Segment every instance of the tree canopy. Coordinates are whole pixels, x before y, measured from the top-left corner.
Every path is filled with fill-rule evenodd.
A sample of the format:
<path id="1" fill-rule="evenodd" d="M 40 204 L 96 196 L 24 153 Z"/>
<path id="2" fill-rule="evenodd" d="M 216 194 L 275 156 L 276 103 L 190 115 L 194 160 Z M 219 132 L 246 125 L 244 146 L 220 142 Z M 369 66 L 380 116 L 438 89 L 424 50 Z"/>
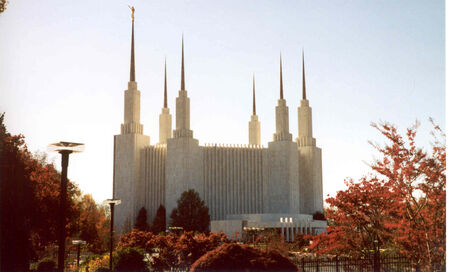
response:
<path id="1" fill-rule="evenodd" d="M 433 137 L 432 149 L 430 153 L 417 146 L 415 141 L 418 123 L 406 130 L 406 137 L 402 136 L 394 125 L 386 123 L 372 125 L 389 141 L 383 146 L 372 144 L 381 155 L 371 166 L 374 173 L 364 177 L 357 182 L 351 179 L 346 181 L 347 189 L 343 191 L 339 191 L 335 197 L 331 197 L 326 200 L 330 206 L 326 211 L 329 226 L 326 233 L 313 237 L 313 243 L 310 248 L 318 253 L 327 253 L 361 255 L 383 251 L 399 253 L 407 257 L 414 263 L 429 268 L 432 263 L 445 263 L 445 230 L 446 162 L 445 135 L 439 127 L 432 122 L 434 126 L 432 133 Z"/>
<path id="2" fill-rule="evenodd" d="M 174 227 L 182 227 L 184 231 L 193 231 L 204 232 L 208 231 L 210 218 L 209 211 L 203 200 L 201 200 L 199 195 L 194 189 L 190 189 L 187 191 L 183 192 L 179 199 L 177 201 L 177 208 L 173 209 L 170 217 L 171 219 L 170 225 Z"/>
<path id="3" fill-rule="evenodd" d="M 257 249 L 245 244 L 241 245 L 234 243 L 225 243 L 215 249 L 208 252 L 195 261 L 192 266 L 190 271 L 194 272 L 197 271 L 274 271 L 298 271 L 298 267 L 287 258 L 283 256 L 276 251 L 265 251 Z"/>
<path id="4" fill-rule="evenodd" d="M 151 231 L 155 234 L 157 234 L 165 231 L 166 229 L 166 210 L 164 206 L 162 205 L 160 205 L 158 209 L 155 217 L 152 223 L 151 227 Z"/>
<path id="5" fill-rule="evenodd" d="M 109 237 L 109 233 L 110 219 L 106 215 L 106 211 L 104 207 L 98 205 L 94 200 L 90 194 L 88 194 L 83 196 L 78 204 L 80 206 L 79 227 L 78 229 L 80 237 L 79 238 L 87 242 L 87 248 L 92 252 L 98 254 L 103 252 L 107 250 L 107 244 Z"/>
<path id="6" fill-rule="evenodd" d="M 139 248 L 145 250 L 148 254 L 159 253 L 152 257 L 151 267 L 157 271 L 170 270 L 174 268 L 179 268 L 182 270 L 192 265 L 196 260 L 209 251 L 218 247 L 219 245 L 230 242 L 224 233 L 211 233 L 207 234 L 201 233 L 185 232 L 178 236 L 172 232 L 165 235 L 156 235 L 150 232 L 145 232 L 134 229 L 131 232 L 121 235 L 117 248 L 132 247 Z"/>
<path id="7" fill-rule="evenodd" d="M 4 122 L 4 113 L 0 117 L 0 195 L 0 223 L 1 227 L 0 232 L 1 265 L 0 270 L 5 271 L 13 271 L 11 270 L 26 271 L 28 268 L 28 264 L 32 254 L 30 239 L 31 234 L 29 226 L 32 220 L 35 202 L 33 196 L 33 189 L 30 180 L 31 171 L 28 166 L 27 161 L 27 150 L 22 135 L 12 136 L 6 129 Z"/>
<path id="8" fill-rule="evenodd" d="M 149 230 L 149 226 L 147 220 L 147 211 L 144 206 L 139 211 L 138 215 L 136 219 L 135 225 L 134 227 L 139 230 L 142 231 L 147 231 Z"/>
<path id="9" fill-rule="evenodd" d="M 0 234 L 1 264 L 0 271 L 28 271 L 30 260 L 37 260 L 45 256 L 46 248 L 55 245 L 57 234 L 60 200 L 60 186 L 61 176 L 52 163 L 48 163 L 45 155 L 36 153 L 32 154 L 27 148 L 23 135 L 11 135 L 7 130 L 4 124 L 4 114 L 0 114 L 0 220 L 1 229 Z M 88 196 L 81 197 L 81 193 L 76 184 L 69 180 L 67 188 L 66 232 L 69 237 L 79 233 L 90 243 L 95 243 L 94 249 L 103 250 L 100 242 L 108 230 L 104 212 L 97 207 L 92 197 Z"/>

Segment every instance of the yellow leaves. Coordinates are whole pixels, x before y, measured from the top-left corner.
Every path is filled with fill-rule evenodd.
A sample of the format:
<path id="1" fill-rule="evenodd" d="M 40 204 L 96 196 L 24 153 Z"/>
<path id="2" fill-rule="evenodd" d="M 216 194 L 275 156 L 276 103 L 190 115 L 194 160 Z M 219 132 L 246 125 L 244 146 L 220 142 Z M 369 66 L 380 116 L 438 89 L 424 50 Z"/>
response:
<path id="1" fill-rule="evenodd" d="M 85 265 L 89 267 L 89 271 L 97 271 L 97 269 L 102 268 L 109 268 L 109 261 L 110 259 L 109 254 L 106 254 L 102 256 L 91 260 Z"/>

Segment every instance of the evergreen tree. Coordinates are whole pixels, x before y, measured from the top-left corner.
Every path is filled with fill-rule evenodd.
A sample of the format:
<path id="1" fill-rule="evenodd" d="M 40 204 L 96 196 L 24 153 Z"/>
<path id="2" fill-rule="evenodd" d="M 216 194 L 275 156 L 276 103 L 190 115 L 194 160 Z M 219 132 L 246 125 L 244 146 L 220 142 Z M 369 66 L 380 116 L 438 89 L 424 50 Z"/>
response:
<path id="1" fill-rule="evenodd" d="M 164 206 L 162 205 L 160 205 L 158 209 L 155 217 L 152 224 L 151 228 L 151 232 L 154 232 L 152 233 L 157 234 L 166 230 L 166 210 Z"/>
<path id="2" fill-rule="evenodd" d="M 134 227 L 139 230 L 142 231 L 147 231 L 149 230 L 149 226 L 147 222 L 147 212 L 145 208 L 143 206 L 140 210 L 136 219 L 135 225 Z"/>
<path id="3" fill-rule="evenodd" d="M 183 192 L 181 196 L 177 201 L 177 208 L 173 209 L 170 217 L 171 221 L 170 226 L 182 227 L 184 231 L 193 231 L 204 232 L 208 231 L 210 218 L 209 211 L 203 200 L 201 200 L 199 195 L 194 189 L 190 189 L 187 191 Z"/>

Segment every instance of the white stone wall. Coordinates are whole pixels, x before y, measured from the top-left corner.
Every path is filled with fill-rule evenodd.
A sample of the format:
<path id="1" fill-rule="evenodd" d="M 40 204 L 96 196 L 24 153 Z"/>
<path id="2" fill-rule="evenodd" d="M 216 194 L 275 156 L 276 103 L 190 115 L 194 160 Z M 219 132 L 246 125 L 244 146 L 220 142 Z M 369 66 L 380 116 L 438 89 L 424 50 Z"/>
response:
<path id="1" fill-rule="evenodd" d="M 166 182 L 165 178 L 166 174 L 166 167 L 167 145 L 156 145 L 154 146 L 150 146 L 143 149 L 142 160 L 144 166 L 142 170 L 143 184 L 141 188 L 142 201 L 140 207 L 145 207 L 147 211 L 147 216 L 149 225 L 153 220 L 160 205 L 165 206 L 165 188 Z"/>
<path id="2" fill-rule="evenodd" d="M 243 220 L 222 220 L 218 221 L 211 221 L 211 231 L 215 233 L 219 233 L 223 232 L 230 239 L 241 239 L 242 237 L 242 233 L 244 222 Z"/>
<path id="3" fill-rule="evenodd" d="M 286 105 L 286 100 L 284 99 L 278 99 L 278 104 L 275 108 L 276 114 L 276 131 L 274 135 L 273 136 L 273 141 L 292 141 L 292 135 L 289 131 L 289 111 L 287 106 Z"/>
<path id="4" fill-rule="evenodd" d="M 189 189 L 194 189 L 199 193 L 200 197 L 204 197 L 203 170 L 203 153 L 198 144 L 198 140 L 188 137 L 167 139 L 166 181 L 166 187 L 165 196 L 167 221 L 168 223 L 170 214 L 177 204 L 177 201 L 183 192 L 187 191 Z"/>
<path id="5" fill-rule="evenodd" d="M 122 126 L 122 135 L 115 135 L 114 184 L 114 196 L 122 200 L 122 204 L 117 207 L 115 224 L 118 229 L 128 220 L 132 226 L 140 207 L 145 206 L 148 212 L 149 224 L 153 219 L 160 204 L 166 207 L 167 221 L 181 194 L 189 189 L 196 190 L 209 208 L 211 220 L 225 220 L 227 215 L 252 214 L 312 214 L 317 211 L 323 211 L 321 150 L 315 146 L 315 140 L 312 136 L 311 109 L 306 99 L 301 101 L 301 106 L 298 110 L 299 122 L 299 136 L 296 143 L 292 142 L 292 136 L 289 132 L 289 119 L 285 99 L 280 99 L 276 108 L 276 132 L 274 136 L 274 142 L 270 142 L 267 149 L 260 146 L 260 124 L 255 114 L 249 123 L 249 146 L 234 146 L 212 145 L 200 147 L 190 128 L 189 101 L 186 91 L 181 90 L 177 99 L 176 128 L 172 139 L 170 134 L 171 116 L 168 109 L 164 108 L 160 116 L 160 141 L 167 143 L 149 147 L 149 137 L 142 135 L 142 126 L 139 122 L 139 92 L 136 85 L 132 82 L 125 94 L 125 122 Z"/>
<path id="6" fill-rule="evenodd" d="M 114 198 L 121 200 L 121 204 L 115 207 L 115 217 L 114 221 L 115 229 L 120 232 L 127 218 L 132 226 L 137 215 L 137 208 L 139 204 L 139 200 L 141 191 L 140 184 L 141 154 L 141 150 L 150 143 L 150 138 L 151 137 L 139 134 L 132 133 L 128 134 L 115 135 L 114 140 L 114 171 L 113 184 Z"/>
<path id="7" fill-rule="evenodd" d="M 267 178 L 263 185 L 264 213 L 297 213 L 299 210 L 299 206 L 300 200 L 298 184 L 299 180 L 299 158 L 296 143 L 289 141 L 274 141 L 276 142 L 269 142 L 267 154 L 268 180 Z"/>
<path id="8" fill-rule="evenodd" d="M 162 108 L 162 112 L 159 116 L 159 144 L 166 144 L 167 140 L 167 139 L 172 138 L 172 116 L 170 113 L 169 108 Z"/>
<path id="9" fill-rule="evenodd" d="M 263 209 L 263 182 L 264 170 L 263 165 L 264 155 L 266 150 L 259 146 L 227 146 L 213 145 L 203 147 L 204 194 L 203 198 L 209 209 L 211 220 L 222 220 L 229 214 L 256 213 L 261 213 Z"/>
<path id="10" fill-rule="evenodd" d="M 187 94 L 187 90 L 179 90 L 179 95 L 176 99 L 176 128 L 173 132 L 174 138 L 185 137 L 193 137 L 193 133 L 190 129 L 190 100 Z"/>
<path id="11" fill-rule="evenodd" d="M 304 146 L 299 148 L 299 153 L 300 159 L 299 163 L 300 173 L 300 179 L 299 186 L 301 203 L 299 212 L 304 213 L 313 214 L 318 211 L 323 212 L 323 199 L 322 176 L 322 162 L 321 149 L 313 146 Z"/>
<path id="12" fill-rule="evenodd" d="M 298 107 L 298 138 L 300 139 L 305 137 L 312 138 L 312 110 L 310 106 L 309 108 L 309 101 L 305 99 L 300 101 L 300 107 Z"/>
<path id="13" fill-rule="evenodd" d="M 140 91 L 138 91 L 136 82 L 128 82 L 128 89 L 124 91 L 124 122 L 121 127 L 121 134 L 135 133 L 139 134 L 143 134 L 143 127 L 140 123 Z"/>
<path id="14" fill-rule="evenodd" d="M 323 212 L 322 164 L 322 156 L 321 149 L 316 147 L 316 140 L 313 136 L 312 127 L 312 110 L 307 99 L 300 100 L 300 106 L 298 109 L 298 136 L 297 140 L 300 160 L 299 162 L 300 176 L 299 186 L 300 190 L 300 213 L 306 213 L 313 214 L 318 211 Z"/>
<path id="15" fill-rule="evenodd" d="M 259 121 L 258 120 L 258 116 L 256 115 L 252 115 L 251 117 L 251 121 L 249 121 L 249 145 L 261 145 L 261 126 Z"/>

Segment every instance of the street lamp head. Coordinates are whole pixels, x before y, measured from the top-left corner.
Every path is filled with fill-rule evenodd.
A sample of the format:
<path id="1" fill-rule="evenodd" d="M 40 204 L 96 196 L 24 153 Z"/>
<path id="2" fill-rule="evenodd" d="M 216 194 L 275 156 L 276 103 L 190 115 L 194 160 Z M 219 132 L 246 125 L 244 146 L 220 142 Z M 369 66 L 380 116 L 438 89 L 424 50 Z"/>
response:
<path id="1" fill-rule="evenodd" d="M 72 244 L 75 245 L 87 244 L 86 243 L 86 241 L 82 240 L 72 240 Z"/>
<path id="2" fill-rule="evenodd" d="M 121 200 L 119 199 L 107 199 L 102 203 L 107 204 L 111 205 L 111 204 L 115 205 L 119 205 L 121 202 Z"/>
<path id="3" fill-rule="evenodd" d="M 60 142 L 50 144 L 47 148 L 48 152 L 56 152 L 60 153 L 66 151 L 70 153 L 78 153 L 83 151 L 85 146 L 83 143 L 77 143 L 60 141 Z"/>

